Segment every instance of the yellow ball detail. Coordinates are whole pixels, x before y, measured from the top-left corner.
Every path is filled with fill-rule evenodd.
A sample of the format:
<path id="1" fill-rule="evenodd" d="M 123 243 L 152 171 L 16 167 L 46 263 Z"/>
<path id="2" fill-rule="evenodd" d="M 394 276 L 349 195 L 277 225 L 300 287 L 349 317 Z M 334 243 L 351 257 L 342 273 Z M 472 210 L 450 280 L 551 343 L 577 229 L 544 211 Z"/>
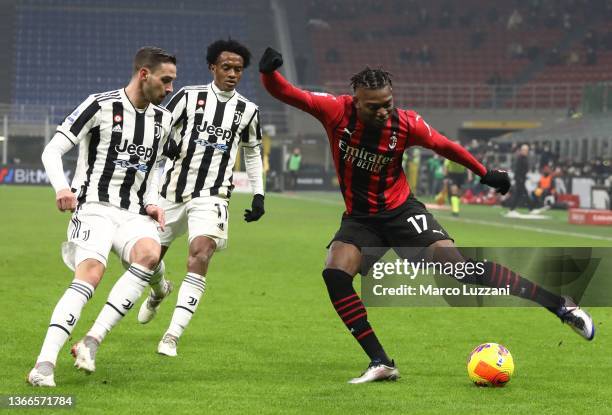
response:
<path id="1" fill-rule="evenodd" d="M 468 358 L 467 365 L 468 374 L 471 380 L 478 386 L 487 386 L 502 387 L 510 381 L 514 371 L 514 363 L 513 358 L 508 349 L 501 345 L 496 343 L 485 343 L 476 347 L 470 354 Z"/>

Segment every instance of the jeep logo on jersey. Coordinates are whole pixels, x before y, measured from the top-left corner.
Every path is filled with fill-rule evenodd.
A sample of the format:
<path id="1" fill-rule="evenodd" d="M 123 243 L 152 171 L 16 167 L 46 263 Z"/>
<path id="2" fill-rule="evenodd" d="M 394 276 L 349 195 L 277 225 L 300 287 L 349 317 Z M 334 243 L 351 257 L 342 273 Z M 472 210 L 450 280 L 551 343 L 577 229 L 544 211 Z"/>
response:
<path id="1" fill-rule="evenodd" d="M 197 130 L 201 133 L 205 133 L 216 137 L 225 141 L 229 140 L 232 135 L 232 130 L 226 129 L 220 127 L 216 127 L 212 124 L 208 124 L 208 121 L 205 121 L 203 125 L 197 127 Z"/>
<path id="2" fill-rule="evenodd" d="M 153 149 L 150 147 L 146 147 L 142 145 L 128 144 L 128 140 L 124 140 L 123 142 L 115 146 L 117 153 L 123 154 L 136 155 L 145 160 L 147 160 L 151 158 L 153 154 Z M 157 134 L 157 128 L 156 131 Z"/>

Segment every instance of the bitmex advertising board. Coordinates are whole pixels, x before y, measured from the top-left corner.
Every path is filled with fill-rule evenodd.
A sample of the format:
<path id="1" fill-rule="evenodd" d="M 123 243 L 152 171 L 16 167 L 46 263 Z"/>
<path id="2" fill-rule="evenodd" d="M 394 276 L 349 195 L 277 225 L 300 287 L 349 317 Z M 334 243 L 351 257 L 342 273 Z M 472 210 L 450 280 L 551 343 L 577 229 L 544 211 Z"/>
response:
<path id="1" fill-rule="evenodd" d="M 0 168 L 0 185 L 48 185 L 49 181 L 45 170 L 40 166 L 5 165 Z M 64 172 L 67 178 L 71 177 L 73 171 L 69 170 Z"/>

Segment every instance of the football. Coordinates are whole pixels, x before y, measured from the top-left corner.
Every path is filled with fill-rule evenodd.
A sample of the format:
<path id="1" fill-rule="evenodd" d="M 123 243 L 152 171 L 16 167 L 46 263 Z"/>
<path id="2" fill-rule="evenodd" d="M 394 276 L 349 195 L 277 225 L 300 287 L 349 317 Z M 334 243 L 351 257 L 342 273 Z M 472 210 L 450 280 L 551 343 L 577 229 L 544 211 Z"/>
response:
<path id="1" fill-rule="evenodd" d="M 501 345 L 496 343 L 485 343 L 476 347 L 470 354 L 467 361 L 467 368 L 469 377 L 477 386 L 488 386 L 501 387 L 506 385 L 512 377 L 514 370 L 514 363 L 513 358 L 508 349 Z"/>

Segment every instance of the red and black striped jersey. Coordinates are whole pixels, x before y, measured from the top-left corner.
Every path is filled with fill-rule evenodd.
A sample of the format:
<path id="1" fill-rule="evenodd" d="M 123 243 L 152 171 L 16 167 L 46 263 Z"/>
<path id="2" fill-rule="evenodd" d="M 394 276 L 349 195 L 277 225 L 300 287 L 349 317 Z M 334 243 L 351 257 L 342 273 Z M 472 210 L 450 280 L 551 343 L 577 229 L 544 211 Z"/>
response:
<path id="1" fill-rule="evenodd" d="M 277 99 L 311 114 L 324 125 L 328 137 L 340 187 L 344 198 L 347 214 L 355 216 L 366 216 L 375 215 L 398 207 L 406 200 L 410 193 L 410 189 L 402 167 L 403 152 L 410 146 L 416 145 L 429 148 L 444 157 L 464 165 L 480 176 L 486 173 L 485 167 L 472 156 L 467 150 L 443 136 L 425 122 L 420 115 L 413 111 L 395 108 L 383 128 L 375 128 L 364 125 L 358 117 L 352 96 L 345 95 L 335 96 L 328 94 L 304 91 L 292 85 L 276 71 L 270 74 L 262 74 L 262 81 L 266 89 Z"/>

